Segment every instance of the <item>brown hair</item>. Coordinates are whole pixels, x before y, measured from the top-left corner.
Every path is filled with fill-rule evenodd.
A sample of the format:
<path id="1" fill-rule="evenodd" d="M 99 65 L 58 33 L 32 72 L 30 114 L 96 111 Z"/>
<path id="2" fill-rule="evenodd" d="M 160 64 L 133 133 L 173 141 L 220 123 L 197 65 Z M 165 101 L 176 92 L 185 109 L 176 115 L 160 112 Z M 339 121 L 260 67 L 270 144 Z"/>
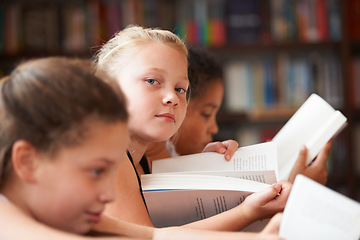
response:
<path id="1" fill-rule="evenodd" d="M 12 145 L 18 140 L 22 139 L 27 141 L 40 151 L 50 154 L 56 154 L 61 147 L 79 144 L 86 136 L 92 120 L 99 120 L 107 123 L 126 122 L 128 117 L 124 98 L 119 88 L 115 89 L 103 80 L 105 76 L 95 76 L 91 61 L 58 57 L 50 57 L 24 62 L 12 71 L 11 75 L 4 78 L 0 81 L 0 186 L 4 184 L 5 178 L 11 168 L 11 157 Z"/>

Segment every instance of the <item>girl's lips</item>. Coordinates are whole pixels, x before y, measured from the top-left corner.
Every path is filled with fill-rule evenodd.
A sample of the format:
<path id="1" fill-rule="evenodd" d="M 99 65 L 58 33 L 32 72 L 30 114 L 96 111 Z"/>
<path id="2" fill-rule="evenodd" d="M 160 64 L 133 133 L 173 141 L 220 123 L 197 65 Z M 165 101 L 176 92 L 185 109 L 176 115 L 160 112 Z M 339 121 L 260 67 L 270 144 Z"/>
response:
<path id="1" fill-rule="evenodd" d="M 172 114 L 168 113 L 164 113 L 164 114 L 155 115 L 156 117 L 161 118 L 162 118 L 168 121 L 175 122 L 175 116 Z"/>
<path id="2" fill-rule="evenodd" d="M 94 213 L 92 212 L 87 212 L 86 214 L 89 221 L 94 223 L 98 223 L 100 221 L 101 217 L 101 212 Z"/>

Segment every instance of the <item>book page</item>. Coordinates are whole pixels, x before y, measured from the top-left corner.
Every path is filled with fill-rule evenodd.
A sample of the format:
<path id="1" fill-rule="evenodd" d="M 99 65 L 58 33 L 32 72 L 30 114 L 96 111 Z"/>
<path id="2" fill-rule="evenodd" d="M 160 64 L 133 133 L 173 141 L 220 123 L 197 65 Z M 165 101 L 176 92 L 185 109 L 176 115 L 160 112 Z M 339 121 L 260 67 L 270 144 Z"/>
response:
<path id="1" fill-rule="evenodd" d="M 318 95 L 312 94 L 296 112 L 283 127 L 273 139 L 272 142 L 277 143 L 277 148 L 279 172 L 280 179 L 287 179 L 296 160 L 299 152 L 302 145 L 305 144 L 308 149 L 308 163 L 315 158 L 321 149 L 344 125 L 347 119 L 341 112 L 337 111 Z"/>
<path id="2" fill-rule="evenodd" d="M 272 184 L 277 182 L 276 174 L 275 170 L 263 170 L 261 171 L 212 171 L 200 172 L 196 171 L 188 172 L 181 172 L 171 173 L 174 174 L 190 174 L 207 175 L 211 175 L 229 177 L 237 178 L 255 181 L 261 183 Z M 159 173 L 157 174 L 161 174 L 163 173 Z"/>
<path id="3" fill-rule="evenodd" d="M 295 180 L 288 200 L 284 212 L 281 222 L 279 232 L 279 236 L 288 239 L 295 240 L 300 239 L 327 239 L 358 240 L 360 236 L 360 203 L 359 203 L 324 186 L 302 175 L 298 175 Z"/>
<path id="4" fill-rule="evenodd" d="M 251 192 L 211 190 L 178 190 L 176 191 L 163 191 L 159 192 L 145 191 L 144 194 L 148 208 L 149 213 L 151 220 L 155 227 L 161 227 L 176 226 L 185 224 L 207 218 L 228 210 L 240 204 Z"/>
<path id="5" fill-rule="evenodd" d="M 239 148 L 230 161 L 226 161 L 223 154 L 209 152 L 187 155 L 165 159 L 157 160 L 152 162 L 152 173 L 177 172 L 189 172 L 194 171 L 198 172 L 213 171 L 250 171 L 271 170 L 275 170 L 276 176 L 278 175 L 277 154 L 276 145 L 270 141 L 266 143 L 262 143 Z"/>
<path id="6" fill-rule="evenodd" d="M 170 190 L 168 189 L 176 190 L 183 189 L 192 190 L 221 190 L 238 191 L 257 192 L 262 190 L 271 185 L 268 184 L 244 179 L 229 177 L 210 175 L 179 174 L 165 173 L 160 173 L 156 174 L 147 174 L 141 175 L 141 181 L 143 192 L 147 191 Z"/>

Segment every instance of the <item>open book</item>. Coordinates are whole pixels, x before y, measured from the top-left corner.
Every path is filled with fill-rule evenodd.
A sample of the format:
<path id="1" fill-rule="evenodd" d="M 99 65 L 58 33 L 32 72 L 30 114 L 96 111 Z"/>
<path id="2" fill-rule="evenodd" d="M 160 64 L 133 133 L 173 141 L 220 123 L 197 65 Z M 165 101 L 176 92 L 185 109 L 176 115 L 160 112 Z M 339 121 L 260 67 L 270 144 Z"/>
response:
<path id="1" fill-rule="evenodd" d="M 277 181 L 277 153 L 275 144 L 270 142 L 243 147 L 238 149 L 230 161 L 224 160 L 224 155 L 212 152 L 196 154 L 154 161 L 152 166 L 153 174 L 142 175 L 141 180 L 144 197 L 146 202 L 151 220 L 156 227 L 161 227 L 181 225 L 206 218 L 228 210 L 240 204 L 249 194 L 263 190 L 271 184 Z"/>
<path id="2" fill-rule="evenodd" d="M 244 179 L 211 175 L 171 174 L 146 174 L 141 176 L 143 192 L 151 220 L 155 227 L 161 227 L 176 226 L 185 224 L 207 218 L 228 210 L 242 203 L 249 194 L 263 190 L 270 185 L 254 181 Z"/>
<path id="3" fill-rule="evenodd" d="M 302 175 L 298 175 L 295 180 L 282 217 L 279 232 L 279 236 L 287 239 L 294 240 L 313 239 L 356 240 L 360 239 L 360 203 L 359 203 L 328 188 Z"/>
<path id="4" fill-rule="evenodd" d="M 229 162 L 224 159 L 224 155 L 213 152 L 208 152 L 181 156 L 158 160 L 152 162 L 152 173 L 168 173 L 213 175 L 234 177 L 271 184 L 277 182 L 278 177 L 278 165 L 276 145 L 271 142 L 267 142 L 238 148 Z"/>
<path id="5" fill-rule="evenodd" d="M 326 143 L 346 126 L 347 119 L 340 111 L 336 110 L 317 94 L 312 94 L 295 113 L 271 141 L 277 143 L 278 152 L 279 179 L 288 179 L 291 170 L 298 156 L 301 147 L 304 143 L 308 149 L 307 163 L 310 163 L 317 155 Z"/>

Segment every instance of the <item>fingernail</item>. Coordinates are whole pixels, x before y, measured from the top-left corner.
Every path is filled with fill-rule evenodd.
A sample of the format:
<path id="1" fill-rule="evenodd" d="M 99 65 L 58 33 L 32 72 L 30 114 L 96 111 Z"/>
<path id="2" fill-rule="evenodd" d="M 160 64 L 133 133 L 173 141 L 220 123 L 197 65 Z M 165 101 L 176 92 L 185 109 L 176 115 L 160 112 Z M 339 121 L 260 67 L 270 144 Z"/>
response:
<path id="1" fill-rule="evenodd" d="M 278 184 L 272 184 L 272 186 L 278 191 L 276 192 L 280 192 L 281 188 L 282 187 Z"/>

